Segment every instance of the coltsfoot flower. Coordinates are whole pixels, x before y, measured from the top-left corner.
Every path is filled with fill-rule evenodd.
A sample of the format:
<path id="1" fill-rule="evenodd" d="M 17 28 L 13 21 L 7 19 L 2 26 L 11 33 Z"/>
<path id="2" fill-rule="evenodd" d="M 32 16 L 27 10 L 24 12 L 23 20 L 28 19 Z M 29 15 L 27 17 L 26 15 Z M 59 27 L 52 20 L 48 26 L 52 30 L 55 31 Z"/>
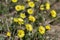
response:
<path id="1" fill-rule="evenodd" d="M 44 34 L 45 32 L 45 28 L 42 26 L 39 27 L 39 32 L 40 34 Z"/>
<path id="2" fill-rule="evenodd" d="M 28 2 L 29 7 L 34 8 L 35 7 L 35 3 L 33 2 Z"/>
<path id="3" fill-rule="evenodd" d="M 18 11 L 22 10 L 21 5 L 16 5 L 15 8 L 16 11 Z"/>
<path id="4" fill-rule="evenodd" d="M 19 38 L 23 38 L 25 35 L 25 34 L 24 30 L 19 30 L 17 31 L 17 35 Z"/>
<path id="5" fill-rule="evenodd" d="M 55 18 L 57 15 L 55 10 L 51 10 L 51 12 L 50 12 L 52 17 Z"/>
<path id="6" fill-rule="evenodd" d="M 22 18 L 18 18 L 18 24 L 24 24 L 24 20 Z"/>
<path id="7" fill-rule="evenodd" d="M 46 6 L 46 10 L 49 10 L 50 8 L 50 3 L 47 2 L 45 5 Z"/>
<path id="8" fill-rule="evenodd" d="M 51 29 L 50 25 L 46 25 L 45 27 L 48 31 L 49 30 Z"/>
<path id="9" fill-rule="evenodd" d="M 24 19 L 25 17 L 26 19 L 26 17 L 25 13 L 20 13 L 20 17 Z"/>
<path id="10" fill-rule="evenodd" d="M 29 9 L 27 10 L 28 14 L 33 14 L 34 12 L 34 10 L 33 9 Z"/>
<path id="11" fill-rule="evenodd" d="M 12 35 L 10 34 L 12 33 L 8 32 L 5 34 L 10 37 Z"/>
<path id="12" fill-rule="evenodd" d="M 24 10 L 25 10 L 25 6 L 23 5 L 21 5 L 21 9 Z"/>
<path id="13" fill-rule="evenodd" d="M 35 22 L 36 20 L 37 19 L 33 16 L 31 15 L 28 17 L 30 21 Z"/>
<path id="14" fill-rule="evenodd" d="M 19 0 L 10 0 L 14 3 L 15 3 Z"/>
<path id="15" fill-rule="evenodd" d="M 18 22 L 18 18 L 13 18 L 14 23 L 15 22 Z"/>
<path id="16" fill-rule="evenodd" d="M 45 9 L 43 4 L 40 5 L 40 10 L 44 10 Z"/>
<path id="17" fill-rule="evenodd" d="M 32 0 L 27 0 L 25 1 L 30 2 Z"/>
<path id="18" fill-rule="evenodd" d="M 34 30 L 33 29 L 32 25 L 31 24 L 27 24 L 25 25 L 27 30 L 30 31 Z"/>

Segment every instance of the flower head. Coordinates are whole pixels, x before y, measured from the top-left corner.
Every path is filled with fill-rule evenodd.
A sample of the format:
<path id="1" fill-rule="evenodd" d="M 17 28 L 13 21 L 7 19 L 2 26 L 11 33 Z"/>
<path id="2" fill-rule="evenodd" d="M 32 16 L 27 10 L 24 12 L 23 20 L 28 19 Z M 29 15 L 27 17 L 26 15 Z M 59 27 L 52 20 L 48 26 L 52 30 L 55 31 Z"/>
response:
<path id="1" fill-rule="evenodd" d="M 49 10 L 50 8 L 50 3 L 47 2 L 45 5 L 46 6 L 46 10 Z"/>
<path id="2" fill-rule="evenodd" d="M 21 5 L 21 9 L 24 10 L 25 8 L 25 6 L 23 5 Z"/>
<path id="3" fill-rule="evenodd" d="M 44 10 L 44 5 L 42 5 L 44 4 L 40 5 L 40 10 Z"/>
<path id="4" fill-rule="evenodd" d="M 18 30 L 17 35 L 19 38 L 23 38 L 25 36 L 25 32 L 22 30 Z"/>
<path id="5" fill-rule="evenodd" d="M 29 7 L 33 8 L 34 6 L 35 8 L 35 3 L 34 2 L 30 2 L 28 3 Z"/>
<path id="6" fill-rule="evenodd" d="M 34 30 L 33 29 L 32 25 L 31 24 L 27 24 L 25 25 L 27 30 L 30 31 Z"/>
<path id="7" fill-rule="evenodd" d="M 16 5 L 15 8 L 16 11 L 18 11 L 22 10 L 21 5 Z"/>
<path id="8" fill-rule="evenodd" d="M 28 14 L 33 14 L 34 10 L 33 9 L 29 9 L 27 10 Z"/>
<path id="9" fill-rule="evenodd" d="M 35 17 L 30 15 L 29 18 L 30 21 L 35 22 L 36 18 L 35 20 Z"/>
<path id="10" fill-rule="evenodd" d="M 56 11 L 55 10 L 51 10 L 51 12 L 50 12 L 52 17 L 56 17 L 57 15 L 56 16 Z"/>
<path id="11" fill-rule="evenodd" d="M 24 19 L 25 17 L 26 19 L 26 17 L 25 13 L 20 13 L 20 17 Z"/>
<path id="12" fill-rule="evenodd" d="M 24 20 L 22 18 L 18 18 L 18 24 L 24 24 Z"/>
<path id="13" fill-rule="evenodd" d="M 32 0 L 27 0 L 25 1 L 30 2 Z"/>
<path id="14" fill-rule="evenodd" d="M 45 27 L 48 31 L 49 30 L 51 29 L 50 25 L 46 25 Z"/>
<path id="15" fill-rule="evenodd" d="M 12 35 L 10 34 L 12 33 L 8 32 L 5 34 L 10 37 Z"/>
<path id="16" fill-rule="evenodd" d="M 18 18 L 14 18 L 13 20 L 14 22 L 18 22 Z"/>
<path id="17" fill-rule="evenodd" d="M 19 0 L 10 0 L 14 3 L 15 3 Z"/>
<path id="18" fill-rule="evenodd" d="M 39 27 L 39 32 L 40 34 L 44 34 L 45 32 L 45 28 L 42 26 Z"/>

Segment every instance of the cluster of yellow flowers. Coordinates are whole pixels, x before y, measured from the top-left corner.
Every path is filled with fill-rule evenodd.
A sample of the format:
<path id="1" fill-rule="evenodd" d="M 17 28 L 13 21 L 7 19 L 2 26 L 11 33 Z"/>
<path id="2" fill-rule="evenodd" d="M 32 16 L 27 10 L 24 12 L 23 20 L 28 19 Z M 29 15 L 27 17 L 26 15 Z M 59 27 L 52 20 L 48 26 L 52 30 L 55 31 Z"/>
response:
<path id="1" fill-rule="evenodd" d="M 40 5 L 40 10 L 49 10 L 50 8 L 50 3 L 48 2 L 46 2 L 45 5 L 43 4 Z M 20 11 L 25 9 L 25 6 L 23 5 L 16 5 L 15 8 L 16 11 Z M 29 1 L 28 4 L 29 7 L 34 8 L 35 7 L 35 3 L 30 0 L 26 0 Z M 27 9 L 28 14 L 33 14 L 34 12 L 34 10 L 32 9 Z M 56 17 L 56 11 L 54 10 L 52 11 L 51 12 L 51 16 L 54 17 Z M 17 2 L 17 0 L 12 0 L 12 2 Z M 53 15 L 54 15 L 55 16 L 53 16 Z"/>
<path id="2" fill-rule="evenodd" d="M 24 24 L 24 18 L 26 17 L 25 14 L 20 14 L 20 18 L 14 18 L 13 21 L 19 24 Z M 31 15 L 28 17 L 29 21 L 34 22 L 36 21 L 34 20 L 36 20 L 34 16 Z"/>
<path id="3" fill-rule="evenodd" d="M 41 34 L 43 34 L 47 31 L 45 30 L 50 30 L 51 29 L 50 25 L 46 25 L 45 27 L 43 26 L 39 26 L 39 33 Z"/>
<path id="4" fill-rule="evenodd" d="M 50 3 L 48 2 L 46 2 L 45 5 L 43 4 L 40 5 L 40 10 L 49 10 L 50 8 Z"/>
<path id="5" fill-rule="evenodd" d="M 20 13 L 19 17 L 17 18 L 13 18 L 13 21 L 16 23 L 21 24 L 19 25 L 23 24 L 25 25 L 26 30 L 31 32 L 32 30 L 33 32 L 33 26 L 30 24 L 29 23 L 25 24 L 23 23 L 25 23 L 24 20 L 26 17 L 27 19 L 26 13 Z M 36 21 L 36 17 L 34 15 L 33 17 L 35 4 L 33 1 L 29 0 L 27 0 L 28 2 L 28 7 L 31 7 L 28 9 L 27 10 L 28 15 L 29 13 L 28 20 L 34 23 Z M 43 34 L 47 31 L 45 30 L 50 30 L 51 29 L 50 25 L 46 25 L 45 27 L 43 26 L 39 26 L 39 29 L 38 30 L 40 34 Z M 44 10 L 50 10 L 50 3 L 48 2 L 46 3 L 44 4 L 46 5 L 42 4 L 40 5 L 39 9 L 43 11 Z M 23 5 L 16 5 L 15 8 L 16 11 L 18 12 L 22 10 L 25 10 L 26 7 Z M 24 30 L 19 30 L 17 31 L 17 35 L 19 38 L 23 38 L 25 35 L 25 34 Z M 57 15 L 56 16 L 56 11 L 55 10 L 51 10 L 50 13 L 52 17 L 56 17 Z M 18 0 L 10 0 L 14 3 L 18 2 Z M 11 33 L 9 32 L 7 32 L 7 36 L 11 36 Z M 34 1 L 38 1 L 40 0 L 36 0 Z"/>
<path id="6" fill-rule="evenodd" d="M 43 4 L 40 5 L 40 10 L 50 10 L 50 3 L 48 2 L 46 2 L 45 5 Z M 57 16 L 56 11 L 55 10 L 51 10 L 50 13 L 53 18 Z"/>
<path id="7" fill-rule="evenodd" d="M 39 29 L 38 30 L 40 34 L 43 34 L 47 31 L 45 30 L 50 30 L 51 29 L 50 25 L 46 25 L 45 27 L 43 26 L 39 26 Z M 19 30 L 17 31 L 17 35 L 19 38 L 23 38 L 25 35 L 25 34 L 24 30 Z M 29 32 L 33 31 L 33 28 L 31 24 L 25 24 L 27 31 L 31 31 Z M 9 36 L 10 38 L 11 34 L 10 32 L 9 32 L 7 32 L 7 36 Z"/>
<path id="8" fill-rule="evenodd" d="M 24 24 L 24 20 L 21 18 L 14 18 L 14 22 L 17 22 L 19 24 Z"/>
<path id="9" fill-rule="evenodd" d="M 23 5 L 16 5 L 15 7 L 16 11 L 20 11 L 25 9 L 25 6 Z"/>

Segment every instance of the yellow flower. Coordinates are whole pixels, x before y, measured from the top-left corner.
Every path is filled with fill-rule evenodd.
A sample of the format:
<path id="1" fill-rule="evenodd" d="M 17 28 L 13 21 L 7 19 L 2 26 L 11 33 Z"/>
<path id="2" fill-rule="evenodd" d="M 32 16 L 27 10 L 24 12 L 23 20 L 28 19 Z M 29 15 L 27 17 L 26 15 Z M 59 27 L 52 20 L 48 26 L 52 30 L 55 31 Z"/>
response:
<path id="1" fill-rule="evenodd" d="M 47 2 L 45 5 L 46 6 L 46 10 L 49 10 L 50 8 L 50 3 Z"/>
<path id="2" fill-rule="evenodd" d="M 31 24 L 27 24 L 25 25 L 27 30 L 30 31 L 34 30 L 33 29 L 32 25 Z"/>
<path id="3" fill-rule="evenodd" d="M 27 10 L 28 14 L 33 14 L 34 10 L 33 9 L 29 9 Z"/>
<path id="4" fill-rule="evenodd" d="M 22 4 L 21 9 L 24 10 L 25 8 L 24 4 L 23 6 Z"/>
<path id="5" fill-rule="evenodd" d="M 46 25 L 45 27 L 48 31 L 49 30 L 51 29 L 50 25 Z"/>
<path id="6" fill-rule="evenodd" d="M 30 15 L 29 18 L 30 21 L 35 22 L 36 18 L 35 20 L 35 17 Z"/>
<path id="7" fill-rule="evenodd" d="M 18 23 L 19 24 L 24 24 L 24 20 L 21 18 L 14 18 L 13 21 Z"/>
<path id="8" fill-rule="evenodd" d="M 16 5 L 15 8 L 16 11 L 18 11 L 22 10 L 21 5 Z"/>
<path id="9" fill-rule="evenodd" d="M 19 0 L 10 0 L 14 3 L 15 3 Z"/>
<path id="10" fill-rule="evenodd" d="M 40 34 L 44 34 L 45 32 L 45 28 L 42 26 L 39 27 L 39 32 Z"/>
<path id="11" fill-rule="evenodd" d="M 42 5 L 44 4 L 40 5 L 40 10 L 44 10 L 44 5 Z"/>
<path id="12" fill-rule="evenodd" d="M 57 15 L 55 10 L 51 10 L 51 12 L 50 12 L 52 17 L 56 17 Z"/>
<path id="13" fill-rule="evenodd" d="M 16 18 L 13 19 L 14 22 L 18 22 L 18 19 Z"/>
<path id="14" fill-rule="evenodd" d="M 24 24 L 24 20 L 22 18 L 18 18 L 18 24 Z"/>
<path id="15" fill-rule="evenodd" d="M 33 8 L 34 6 L 35 8 L 35 3 L 34 2 L 30 2 L 28 3 L 29 7 Z"/>
<path id="16" fill-rule="evenodd" d="M 8 32 L 5 34 L 10 37 L 12 35 L 10 34 L 12 33 Z"/>
<path id="17" fill-rule="evenodd" d="M 20 13 L 20 17 L 24 19 L 25 17 L 26 19 L 26 17 L 25 13 Z"/>
<path id="18" fill-rule="evenodd" d="M 25 36 L 25 32 L 22 30 L 18 30 L 17 35 L 19 38 L 23 38 Z"/>
<path id="19" fill-rule="evenodd" d="M 29 2 L 32 0 L 25 0 Z"/>

